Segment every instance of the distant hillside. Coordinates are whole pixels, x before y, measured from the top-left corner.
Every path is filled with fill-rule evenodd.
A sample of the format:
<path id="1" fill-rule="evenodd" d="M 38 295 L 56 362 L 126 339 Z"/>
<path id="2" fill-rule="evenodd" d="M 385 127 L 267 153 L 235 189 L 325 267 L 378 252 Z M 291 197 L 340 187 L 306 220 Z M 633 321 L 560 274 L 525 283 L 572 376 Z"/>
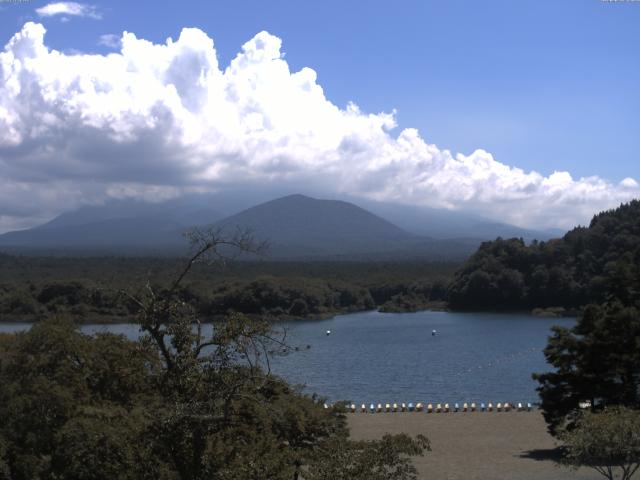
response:
<path id="1" fill-rule="evenodd" d="M 301 195 L 290 195 L 248 209 L 219 222 L 215 225 L 229 232 L 239 228 L 251 230 L 257 239 L 269 242 L 268 256 L 277 259 L 301 259 L 314 260 L 318 259 L 351 260 L 408 260 L 413 258 L 447 260 L 461 260 L 467 257 L 479 242 L 435 240 L 409 233 L 386 220 L 349 202 L 330 200 L 321 200 Z"/>
<path id="2" fill-rule="evenodd" d="M 375 214 L 350 202 L 335 200 L 320 200 L 297 194 L 268 201 L 242 210 L 233 207 L 246 206 L 250 198 L 242 198 L 240 192 L 222 192 L 209 195 L 193 195 L 157 203 L 149 203 L 133 200 L 116 200 L 100 206 L 87 206 L 61 215 L 43 225 L 27 230 L 12 232 L 0 236 L 0 249 L 14 253 L 89 255 L 117 254 L 138 255 L 172 255 L 184 252 L 188 245 L 181 234 L 194 226 L 217 226 L 230 232 L 238 228 L 249 228 L 256 237 L 269 242 L 268 258 L 275 260 L 409 260 L 413 259 L 454 261 L 465 260 L 482 241 L 500 236 L 519 236 L 527 240 L 549 236 L 503 224 L 491 223 L 480 217 L 462 213 L 364 201 L 364 205 L 372 205 L 385 214 Z M 393 218 L 399 221 L 408 228 L 399 227 Z"/>
<path id="3" fill-rule="evenodd" d="M 640 305 L 640 201 L 635 200 L 614 210 L 603 212 L 595 216 L 588 227 L 577 227 L 566 234 L 563 238 L 546 242 L 534 242 L 529 247 L 517 239 L 485 242 L 457 273 L 449 288 L 448 297 L 451 306 L 460 309 L 483 309 L 496 310 L 544 307 L 560 307 L 573 308 L 588 304 L 615 300 L 627 305 Z"/>
<path id="4" fill-rule="evenodd" d="M 534 240 L 547 240 L 561 236 L 567 232 L 559 229 L 536 230 L 523 228 L 500 222 L 493 221 L 478 215 L 468 212 L 398 204 L 359 200 L 358 204 L 375 214 L 384 218 L 410 233 L 437 239 L 477 239 L 477 246 L 482 241 L 493 240 L 498 237 L 507 238 L 522 238 L 528 242 Z"/>
<path id="5" fill-rule="evenodd" d="M 184 250 L 187 244 L 181 234 L 190 227 L 216 221 L 221 217 L 215 210 L 201 205 L 193 205 L 172 201 L 152 204 L 138 201 L 115 201 L 109 204 L 101 206 L 87 206 L 71 212 L 64 213 L 47 223 L 31 229 L 12 232 L 0 235 L 0 247 L 11 250 L 51 253 L 67 250 L 80 251 L 88 253 L 119 253 L 128 252 L 145 253 L 172 250 Z"/>
<path id="6" fill-rule="evenodd" d="M 272 255 L 330 255 L 395 250 L 400 249 L 408 243 L 416 241 L 417 237 L 408 233 L 385 220 L 353 204 L 341 201 L 315 199 L 301 195 L 291 195 L 255 206 L 218 222 L 217 225 L 229 231 L 239 228 L 249 228 L 257 238 L 270 241 Z"/>
<path id="7" fill-rule="evenodd" d="M 238 229 L 250 229 L 255 238 L 269 242 L 268 259 L 341 260 L 393 260 L 414 258 L 444 260 L 461 260 L 467 257 L 478 244 L 478 240 L 439 241 L 409 233 L 386 220 L 348 202 L 331 200 L 319 200 L 301 195 L 291 195 L 254 206 L 221 220 L 219 214 L 207 205 L 206 200 L 230 208 L 230 199 L 212 196 L 174 200 L 153 204 L 135 201 L 115 201 L 105 205 L 84 207 L 61 215 L 46 224 L 27 230 L 12 232 L 0 236 L 0 245 L 5 251 L 44 254 L 129 254 L 138 255 L 183 253 L 187 246 L 182 234 L 190 228 L 197 226 L 215 226 L 231 233 Z"/>
<path id="8" fill-rule="evenodd" d="M 34 230 L 86 225 L 99 223 L 103 224 L 115 220 L 137 219 L 154 220 L 159 223 L 164 221 L 169 225 L 188 226 L 212 223 L 223 217 L 217 210 L 201 202 L 190 202 L 184 199 L 176 199 L 155 203 L 151 203 L 134 200 L 115 200 L 103 205 L 85 206 L 73 211 L 61 214 L 49 222 L 35 228 Z"/>

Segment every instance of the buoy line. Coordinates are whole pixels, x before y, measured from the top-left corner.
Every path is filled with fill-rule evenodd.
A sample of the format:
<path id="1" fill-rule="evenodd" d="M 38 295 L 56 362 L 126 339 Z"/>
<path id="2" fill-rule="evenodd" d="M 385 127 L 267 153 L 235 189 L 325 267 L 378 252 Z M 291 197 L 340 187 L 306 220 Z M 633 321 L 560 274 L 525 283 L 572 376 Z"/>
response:
<path id="1" fill-rule="evenodd" d="M 425 403 L 421 402 L 397 403 L 363 403 L 359 405 L 352 403 L 346 405 L 347 413 L 359 413 L 370 414 L 395 413 L 424 412 L 428 414 L 465 413 L 484 412 L 488 413 L 509 412 L 530 412 L 536 409 L 536 405 L 530 402 L 499 402 L 495 403 L 491 402 L 486 403 L 482 402 L 446 403 Z M 324 408 L 329 409 L 333 407 L 329 404 L 324 403 Z"/>

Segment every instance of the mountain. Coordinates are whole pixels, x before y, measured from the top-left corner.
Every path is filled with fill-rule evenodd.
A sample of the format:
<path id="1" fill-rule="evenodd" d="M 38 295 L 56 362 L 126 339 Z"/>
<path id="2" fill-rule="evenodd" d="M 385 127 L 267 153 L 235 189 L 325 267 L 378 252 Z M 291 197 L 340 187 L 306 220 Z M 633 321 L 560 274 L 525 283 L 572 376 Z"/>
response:
<path id="1" fill-rule="evenodd" d="M 438 240 L 410 233 L 388 221 L 352 203 L 338 200 L 322 200 L 296 194 L 267 202 L 240 212 L 216 223 L 216 227 L 230 233 L 239 229 L 249 229 L 257 239 L 269 242 L 268 257 L 276 259 L 405 260 L 415 258 L 438 260 L 464 259 L 477 247 L 478 242 Z"/>
<path id="2" fill-rule="evenodd" d="M 270 245 L 270 254 L 276 256 L 319 256 L 377 252 L 398 250 L 403 246 L 418 240 L 417 236 L 410 234 L 389 222 L 351 203 L 334 200 L 320 200 L 297 194 L 270 201 L 245 210 L 220 221 L 215 225 L 228 232 L 232 232 L 236 229 L 249 229 L 257 239 L 269 241 Z"/>
<path id="3" fill-rule="evenodd" d="M 182 233 L 195 225 L 210 224 L 222 216 L 213 209 L 180 201 L 169 201 L 157 203 L 148 203 L 139 201 L 121 200 L 100 206 L 86 206 L 74 211 L 65 213 L 44 224 L 31 229 L 11 232 L 0 235 L 0 246 L 10 250 L 27 251 L 36 251 L 40 253 L 56 253 L 62 251 L 70 251 L 88 253 L 147 253 L 183 250 L 187 246 Z"/>
<path id="4" fill-rule="evenodd" d="M 483 241 L 498 238 L 521 237 L 528 241 L 534 238 L 546 239 L 549 235 L 487 220 L 471 214 L 375 202 L 359 201 L 365 208 L 345 200 L 321 200 L 298 194 L 290 195 L 261 203 L 250 203 L 269 196 L 269 192 L 257 190 L 244 196 L 238 191 L 201 195 L 192 195 L 157 203 L 150 203 L 134 200 L 118 200 L 97 206 L 86 206 L 71 212 L 67 212 L 42 225 L 29 229 L 0 235 L 0 248 L 13 252 L 89 254 L 119 253 L 136 254 L 172 254 L 184 251 L 187 245 L 181 233 L 195 226 L 216 226 L 230 233 L 238 228 L 249 228 L 257 239 L 269 241 L 269 257 L 273 259 L 333 259 L 390 260 L 420 258 L 435 260 L 465 259 Z"/>
<path id="5" fill-rule="evenodd" d="M 102 223 L 117 220 L 138 218 L 139 219 L 153 219 L 159 221 L 164 221 L 182 226 L 188 226 L 211 223 L 223 217 L 222 215 L 202 201 L 196 202 L 184 198 L 155 203 L 151 203 L 135 200 L 116 200 L 103 205 L 91 206 L 85 206 L 71 212 L 64 213 L 44 224 L 33 229 L 48 229 Z"/>
<path id="6" fill-rule="evenodd" d="M 358 204 L 375 214 L 380 216 L 409 232 L 418 235 L 439 239 L 472 239 L 482 241 L 493 240 L 498 237 L 509 238 L 522 238 L 528 242 L 534 240 L 546 240 L 560 237 L 566 232 L 559 229 L 537 230 L 524 228 L 500 222 L 496 222 L 469 212 L 459 211 L 372 201 L 360 200 Z"/>

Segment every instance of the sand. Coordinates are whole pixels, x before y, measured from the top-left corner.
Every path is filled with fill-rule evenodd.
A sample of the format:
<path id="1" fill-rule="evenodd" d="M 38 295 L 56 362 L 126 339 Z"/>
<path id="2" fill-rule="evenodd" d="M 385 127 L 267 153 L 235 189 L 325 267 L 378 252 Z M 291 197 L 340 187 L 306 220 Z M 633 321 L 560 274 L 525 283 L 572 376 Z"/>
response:
<path id="1" fill-rule="evenodd" d="M 381 437 L 385 433 L 406 433 L 412 435 L 422 433 L 430 439 L 432 451 L 413 459 L 422 479 L 437 480 L 538 480 L 551 479 L 582 480 L 603 479 L 598 473 L 590 469 L 584 468 L 577 471 L 557 466 L 554 460 L 557 454 L 555 440 L 546 432 L 546 425 L 540 412 L 512 412 L 439 413 L 384 413 L 368 414 L 358 413 L 348 414 L 352 437 L 356 439 L 373 439 Z"/>

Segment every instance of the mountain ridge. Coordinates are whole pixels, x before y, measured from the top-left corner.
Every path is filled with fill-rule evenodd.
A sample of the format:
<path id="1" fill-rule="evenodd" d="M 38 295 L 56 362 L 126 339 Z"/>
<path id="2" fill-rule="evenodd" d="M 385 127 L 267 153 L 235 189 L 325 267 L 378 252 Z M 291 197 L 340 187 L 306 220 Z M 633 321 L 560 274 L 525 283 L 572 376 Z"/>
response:
<path id="1" fill-rule="evenodd" d="M 234 229 L 249 229 L 258 240 L 266 240 L 270 245 L 270 259 L 377 258 L 408 258 L 464 259 L 484 240 L 491 239 L 509 232 L 509 226 L 494 229 L 495 236 L 479 235 L 475 237 L 439 238 L 416 233 L 416 231 L 428 231 L 429 225 L 411 231 L 398 225 L 386 217 L 346 200 L 336 199 L 319 199 L 297 193 L 269 200 L 224 216 L 210 205 L 220 199 L 227 211 L 232 210 L 232 203 L 223 197 L 194 197 L 149 204 L 135 200 L 118 200 L 102 206 L 86 206 L 71 212 L 66 212 L 46 223 L 27 230 L 9 232 L 0 236 L 0 247 L 13 252 L 23 250 L 55 251 L 60 250 L 123 253 L 163 252 L 173 254 L 184 252 L 188 246 L 182 235 L 189 228 L 203 226 L 218 228 L 232 235 Z M 417 210 L 410 212 L 404 223 L 408 223 Z M 465 217 L 461 216 L 455 221 L 463 225 Z M 440 219 L 446 220 L 446 214 L 439 212 Z M 413 223 L 416 228 L 419 223 L 419 216 Z"/>

